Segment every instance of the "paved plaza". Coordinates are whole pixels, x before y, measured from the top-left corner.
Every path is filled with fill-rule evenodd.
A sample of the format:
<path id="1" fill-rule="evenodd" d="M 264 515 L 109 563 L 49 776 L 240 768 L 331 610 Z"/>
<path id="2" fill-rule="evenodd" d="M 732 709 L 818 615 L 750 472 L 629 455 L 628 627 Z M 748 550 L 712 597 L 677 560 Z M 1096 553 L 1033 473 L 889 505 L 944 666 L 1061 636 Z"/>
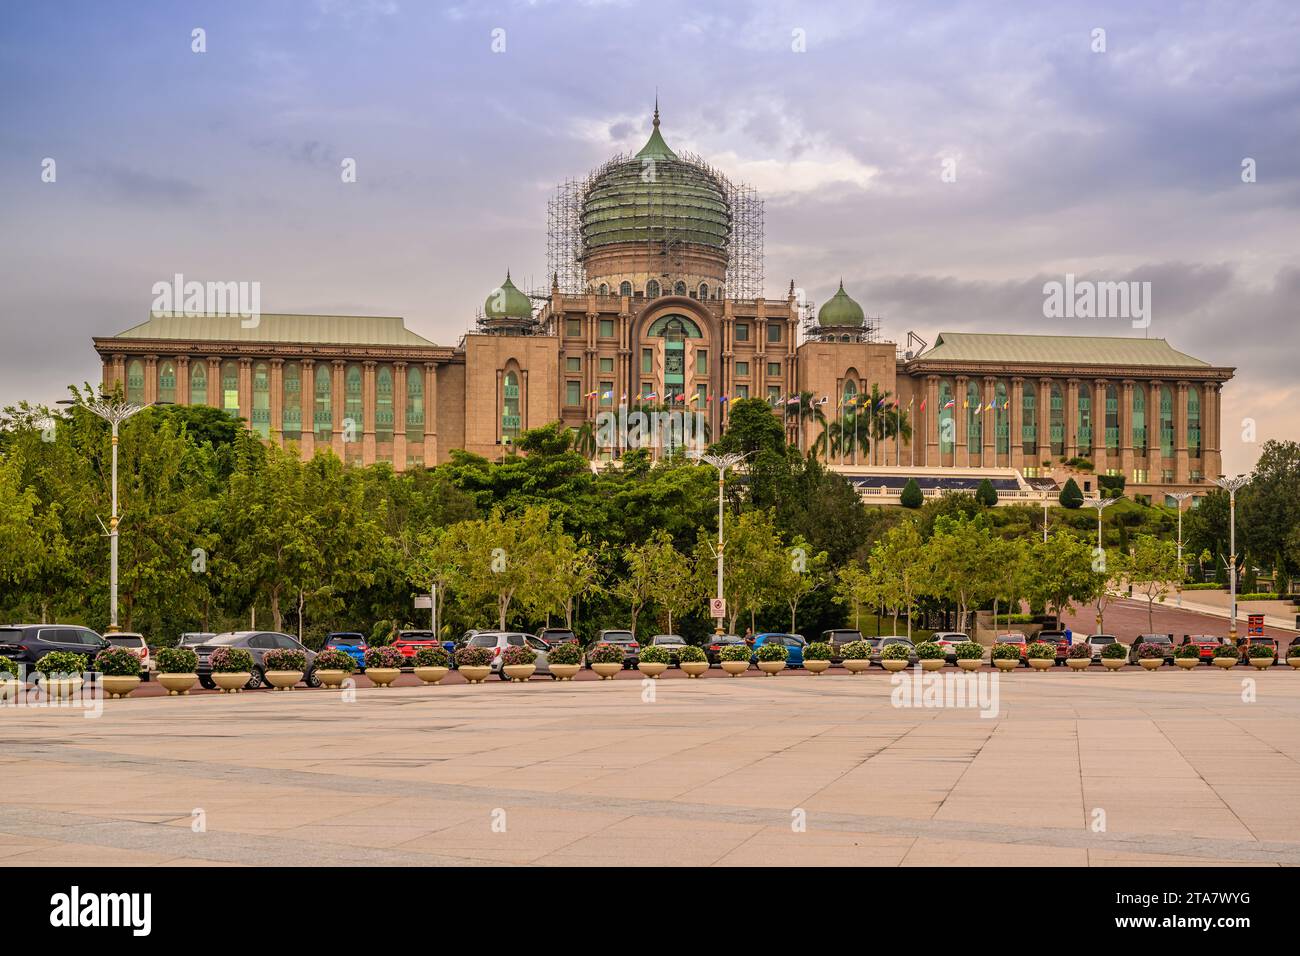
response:
<path id="1" fill-rule="evenodd" d="M 1300 673 L 1239 671 L 1017 672 L 997 682 L 997 717 L 982 717 L 978 708 L 894 707 L 890 678 L 878 670 L 855 678 L 835 668 L 829 674 L 690 680 L 679 676 L 649 684 L 631 672 L 614 681 L 359 688 L 350 703 L 334 690 L 109 700 L 97 720 L 72 711 L 0 708 L 0 862 L 16 865 L 324 865 L 670 864 L 1065 865 L 1198 864 L 1294 865 L 1300 862 Z"/>

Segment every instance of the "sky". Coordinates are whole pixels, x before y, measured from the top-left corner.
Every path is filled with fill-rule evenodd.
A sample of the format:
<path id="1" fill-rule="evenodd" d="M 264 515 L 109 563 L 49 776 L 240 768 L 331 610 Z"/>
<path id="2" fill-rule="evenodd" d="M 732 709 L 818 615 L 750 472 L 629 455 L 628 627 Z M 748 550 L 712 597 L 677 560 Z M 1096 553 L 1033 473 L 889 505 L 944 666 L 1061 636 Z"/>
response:
<path id="1" fill-rule="evenodd" d="M 1299 439 L 1300 237 L 1300 5 L 1293 2 L 843 2 L 414 2 L 410 0 L 317 0 L 107 3 L 48 1 L 0 4 L 0 405 L 64 397 L 67 384 L 100 377 L 90 336 L 117 333 L 147 318 L 155 283 L 180 273 L 188 279 L 260 282 L 263 312 L 404 315 L 409 328 L 440 344 L 455 344 L 508 267 L 520 286 L 546 283 L 546 202 L 556 185 L 646 141 L 656 91 L 666 140 L 759 189 L 766 203 L 766 294 L 781 297 L 792 280 L 814 304 L 826 301 L 840 280 L 893 341 L 959 331 L 1150 336 L 1237 374 L 1222 393 L 1225 471 L 1248 471 L 1266 438 Z M 1128 318 L 1045 318 L 1044 283 L 1078 280 L 1150 282 L 1150 327 L 1136 329 Z M 344 161 L 355 161 L 356 182 L 343 182 Z"/>

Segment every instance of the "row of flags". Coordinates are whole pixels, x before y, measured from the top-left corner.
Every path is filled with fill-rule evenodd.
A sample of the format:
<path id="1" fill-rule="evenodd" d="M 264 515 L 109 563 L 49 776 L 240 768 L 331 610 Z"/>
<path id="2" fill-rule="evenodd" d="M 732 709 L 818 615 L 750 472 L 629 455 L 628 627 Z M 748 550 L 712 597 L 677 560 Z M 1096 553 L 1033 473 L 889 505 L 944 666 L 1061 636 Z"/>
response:
<path id="1" fill-rule="evenodd" d="M 699 401 L 727 403 L 733 399 L 727 395 L 721 396 L 679 393 L 663 396 L 666 402 L 686 404 Z M 995 397 L 987 403 L 977 402 L 975 409 L 976 413 L 998 410 L 1005 410 L 1010 407 L 1010 399 L 1004 400 L 1000 405 Z M 767 402 L 773 406 L 797 406 L 802 400 L 798 395 L 771 397 Z M 863 395 L 846 398 L 843 403 L 844 407 L 865 407 L 872 404 L 871 395 Z M 878 410 L 887 408 L 898 409 L 902 406 L 896 397 L 884 396 L 873 407 Z M 586 398 L 613 399 L 613 390 L 601 391 L 596 390 L 586 393 Z M 659 395 L 655 390 L 633 398 L 638 402 L 658 400 Z M 811 407 L 819 407 L 829 403 L 830 397 L 824 395 L 819 400 L 811 402 Z M 941 406 L 944 410 L 955 408 L 955 399 L 950 399 Z M 620 397 L 620 404 L 627 404 L 629 394 L 625 392 Z M 919 410 L 925 412 L 927 399 L 923 398 L 920 403 Z M 970 400 L 963 400 L 962 409 L 971 409 Z M 914 397 L 908 404 L 909 409 L 915 405 Z"/>

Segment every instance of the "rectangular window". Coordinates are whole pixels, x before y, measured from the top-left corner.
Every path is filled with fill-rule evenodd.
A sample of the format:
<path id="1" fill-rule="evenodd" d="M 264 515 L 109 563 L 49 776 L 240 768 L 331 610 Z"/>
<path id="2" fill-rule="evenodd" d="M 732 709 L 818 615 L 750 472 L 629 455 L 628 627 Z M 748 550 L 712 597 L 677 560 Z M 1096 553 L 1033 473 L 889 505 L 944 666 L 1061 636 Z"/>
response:
<path id="1" fill-rule="evenodd" d="M 700 375 L 708 375 L 708 350 L 699 348 L 696 352 L 696 372 Z"/>
<path id="2" fill-rule="evenodd" d="M 769 323 L 767 329 L 767 341 L 770 343 L 779 343 L 782 339 L 780 323 Z"/>
<path id="3" fill-rule="evenodd" d="M 581 372 L 581 357 L 566 357 L 566 371 L 571 372 Z"/>
<path id="4" fill-rule="evenodd" d="M 769 402 L 776 402 L 780 397 L 780 387 L 775 385 L 769 385 L 767 389 L 767 394 Z"/>
<path id="5" fill-rule="evenodd" d="M 606 407 L 612 406 L 613 402 L 613 381 L 602 381 L 599 385 L 600 392 L 599 399 L 600 405 Z"/>
<path id="6" fill-rule="evenodd" d="M 614 319 L 599 319 L 599 338 L 612 339 L 614 336 Z"/>
<path id="7" fill-rule="evenodd" d="M 602 373 L 612 373 L 614 370 L 614 359 L 603 357 L 599 359 L 599 371 Z"/>
<path id="8" fill-rule="evenodd" d="M 571 338 L 580 338 L 582 334 L 581 325 L 581 319 L 577 318 L 567 318 L 565 336 Z"/>
<path id="9" fill-rule="evenodd" d="M 578 407 L 581 403 L 580 381 L 568 381 L 566 384 L 566 405 L 570 407 Z"/>
<path id="10" fill-rule="evenodd" d="M 1143 484 L 1147 482 L 1147 475 L 1148 473 L 1146 469 L 1134 469 L 1132 472 L 1132 481 L 1137 484 Z"/>
<path id="11" fill-rule="evenodd" d="M 653 371 L 653 349 L 647 348 L 643 348 L 641 354 L 641 368 L 642 374 L 651 374 Z"/>
<path id="12" fill-rule="evenodd" d="M 735 340 L 739 342 L 744 342 L 749 341 L 749 323 L 738 322 L 735 326 Z"/>
<path id="13" fill-rule="evenodd" d="M 749 363 L 745 362 L 739 361 L 735 363 L 735 373 L 737 377 L 748 377 L 749 373 Z"/>
<path id="14" fill-rule="evenodd" d="M 735 398 L 740 399 L 745 399 L 749 397 L 749 387 L 746 385 L 737 385 L 735 390 L 736 392 Z"/>
<path id="15" fill-rule="evenodd" d="M 779 378 L 781 375 L 781 363 L 777 362 L 769 362 L 767 365 L 767 376 L 770 378 Z"/>
<path id="16" fill-rule="evenodd" d="M 707 389 L 707 385 L 703 384 L 697 384 L 696 389 L 697 399 L 695 405 L 695 411 L 702 412 L 707 412 L 707 400 L 708 396 Z"/>

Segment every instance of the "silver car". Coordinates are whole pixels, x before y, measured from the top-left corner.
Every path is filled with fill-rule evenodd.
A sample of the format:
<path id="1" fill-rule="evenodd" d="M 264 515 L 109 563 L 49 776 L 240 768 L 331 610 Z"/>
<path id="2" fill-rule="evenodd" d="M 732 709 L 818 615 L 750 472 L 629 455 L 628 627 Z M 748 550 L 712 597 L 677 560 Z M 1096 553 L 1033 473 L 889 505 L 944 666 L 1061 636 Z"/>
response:
<path id="1" fill-rule="evenodd" d="M 202 686 L 210 690 L 216 686 L 212 677 L 210 658 L 213 651 L 222 646 L 242 648 L 252 656 L 254 664 L 246 689 L 255 689 L 265 686 L 266 682 L 263 662 L 266 652 L 273 650 L 288 650 L 301 652 L 307 661 L 303 681 L 310 687 L 319 687 L 321 682 L 314 669 L 315 653 L 289 635 L 277 632 L 253 631 L 219 633 L 200 644 L 192 647 L 198 658 L 196 673 Z"/>
<path id="2" fill-rule="evenodd" d="M 522 632 L 496 631 L 475 631 L 469 638 L 465 646 L 486 648 L 492 651 L 491 672 L 496 674 L 503 680 L 508 679 L 503 669 L 502 657 L 508 647 L 526 647 L 534 651 L 534 661 L 536 668 L 536 674 L 550 675 L 548 657 L 549 645 L 536 636 Z"/>

